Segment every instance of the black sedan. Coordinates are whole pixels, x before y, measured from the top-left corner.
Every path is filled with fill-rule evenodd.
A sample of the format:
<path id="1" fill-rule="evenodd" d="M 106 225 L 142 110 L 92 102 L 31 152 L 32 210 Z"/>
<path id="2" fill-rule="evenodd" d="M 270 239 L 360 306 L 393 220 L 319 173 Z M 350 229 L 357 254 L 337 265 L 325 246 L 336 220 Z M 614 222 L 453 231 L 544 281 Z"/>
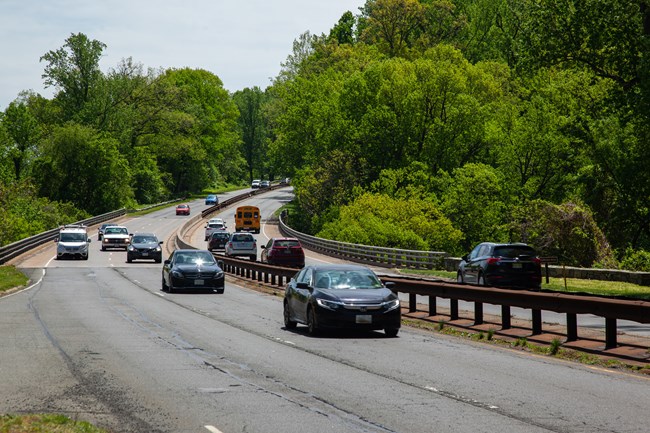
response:
<path id="1" fill-rule="evenodd" d="M 155 234 L 151 233 L 135 233 L 132 238 L 131 242 L 127 248 L 127 262 L 130 263 L 134 260 L 144 259 L 149 260 L 153 260 L 157 263 L 161 263 L 162 259 L 162 249 L 160 245 L 164 242 L 158 240 Z"/>
<path id="2" fill-rule="evenodd" d="M 204 250 L 178 249 L 172 252 L 169 258 L 164 261 L 162 272 L 162 290 L 172 293 L 176 290 L 185 289 L 198 290 L 203 289 L 223 293 L 225 286 L 224 272 L 210 251 Z"/>
<path id="3" fill-rule="evenodd" d="M 499 243 L 485 242 L 478 245 L 468 254 L 462 257 L 457 274 L 457 282 L 475 284 L 482 286 L 489 286 L 509 288 L 540 289 L 541 285 L 541 261 L 536 252 L 531 246 L 521 243 Z"/>
<path id="4" fill-rule="evenodd" d="M 286 329 L 294 329 L 298 323 L 307 325 L 310 334 L 315 335 L 322 329 L 339 328 L 369 330 L 383 329 L 387 337 L 396 337 L 401 325 L 401 313 L 400 302 L 396 294 L 391 290 L 393 283 L 383 284 L 372 270 L 364 266 L 332 264 L 330 265 L 313 265 L 303 268 L 286 286 L 284 300 L 284 321 Z"/>

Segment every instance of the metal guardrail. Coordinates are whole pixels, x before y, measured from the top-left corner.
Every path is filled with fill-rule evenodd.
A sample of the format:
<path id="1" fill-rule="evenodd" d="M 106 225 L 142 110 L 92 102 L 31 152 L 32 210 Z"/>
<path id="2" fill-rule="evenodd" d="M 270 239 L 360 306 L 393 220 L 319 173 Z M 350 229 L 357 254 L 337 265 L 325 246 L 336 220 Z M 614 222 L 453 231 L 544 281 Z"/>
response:
<path id="1" fill-rule="evenodd" d="M 3 264 L 12 259 L 22 254 L 43 244 L 54 240 L 59 232 L 60 228 L 56 228 L 51 230 L 35 235 L 0 248 L 0 264 Z M 73 223 L 88 226 L 104 222 L 125 215 L 128 211 L 125 209 L 121 209 Z"/>

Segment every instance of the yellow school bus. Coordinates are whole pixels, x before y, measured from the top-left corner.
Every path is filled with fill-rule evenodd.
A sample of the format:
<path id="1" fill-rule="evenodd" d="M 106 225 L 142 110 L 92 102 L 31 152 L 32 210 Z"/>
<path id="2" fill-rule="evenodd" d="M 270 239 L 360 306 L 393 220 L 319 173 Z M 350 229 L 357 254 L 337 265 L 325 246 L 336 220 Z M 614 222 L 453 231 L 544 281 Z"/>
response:
<path id="1" fill-rule="evenodd" d="M 235 216 L 235 229 L 237 233 L 243 230 L 249 231 L 253 231 L 256 233 L 260 233 L 260 222 L 261 218 L 259 208 L 255 206 L 241 206 L 237 208 Z"/>

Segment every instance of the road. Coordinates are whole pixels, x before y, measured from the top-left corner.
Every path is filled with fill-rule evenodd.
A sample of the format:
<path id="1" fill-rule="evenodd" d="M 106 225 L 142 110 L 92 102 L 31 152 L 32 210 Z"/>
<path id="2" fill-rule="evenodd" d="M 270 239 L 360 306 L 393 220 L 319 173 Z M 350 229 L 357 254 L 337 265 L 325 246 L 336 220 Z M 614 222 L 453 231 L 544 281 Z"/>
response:
<path id="1" fill-rule="evenodd" d="M 53 260 L 54 244 L 18 263 L 39 282 L 28 289 L 0 299 L 0 413 L 61 412 L 73 418 L 87 420 L 115 432 L 404 432 L 646 432 L 650 421 L 646 403 L 650 390 L 650 380 L 644 376 L 605 370 L 455 338 L 403 328 L 397 339 L 384 338 L 382 333 L 330 333 L 318 338 L 309 337 L 302 326 L 293 331 L 283 329 L 281 297 L 262 294 L 240 286 L 228 278 L 225 293 L 162 293 L 160 265 L 146 262 L 126 263 L 126 253 L 119 251 L 101 252 L 94 236 L 89 261 Z M 175 216 L 172 208 L 122 222 L 132 231 L 154 231 L 164 240 L 188 217 Z M 289 193 L 280 189 L 251 199 L 268 216 Z M 199 201 L 191 203 L 193 214 L 206 207 Z M 307 260 L 324 260 L 310 253 Z M 200 229 L 194 235 L 204 244 Z M 234 212 L 228 209 L 222 213 L 226 218 Z M 264 243 L 265 230 L 257 238 Z"/>

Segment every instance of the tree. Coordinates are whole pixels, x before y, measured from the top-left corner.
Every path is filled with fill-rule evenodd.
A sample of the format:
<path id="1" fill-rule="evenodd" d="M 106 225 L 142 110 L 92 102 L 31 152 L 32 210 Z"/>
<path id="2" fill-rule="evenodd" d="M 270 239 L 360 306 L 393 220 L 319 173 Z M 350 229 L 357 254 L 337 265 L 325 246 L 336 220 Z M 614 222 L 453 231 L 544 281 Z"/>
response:
<path id="1" fill-rule="evenodd" d="M 240 91 L 234 92 L 233 99 L 239 110 L 240 115 L 238 121 L 242 139 L 242 153 L 246 162 L 249 181 L 252 181 L 256 173 L 263 177 L 267 172 L 264 167 L 267 151 L 267 125 L 263 110 L 263 106 L 265 99 L 265 95 L 258 86 L 251 88 L 246 88 Z"/>
<path id="2" fill-rule="evenodd" d="M 365 21 L 363 25 L 363 32 L 360 37 L 365 42 L 379 45 L 389 57 L 402 56 L 406 55 L 408 50 L 414 43 L 415 36 L 425 21 L 425 9 L 419 0 L 368 0 L 363 9 Z"/>
<path id="3" fill-rule="evenodd" d="M 17 99 L 9 104 L 0 120 L 3 127 L 6 132 L 5 144 L 0 149 L 0 155 L 11 160 L 13 165 L 14 177 L 16 181 L 21 180 L 25 172 L 29 173 L 29 166 L 36 154 L 37 146 L 40 135 L 40 127 L 36 119 L 30 111 L 25 99 Z"/>
<path id="4" fill-rule="evenodd" d="M 330 31 L 328 41 L 335 41 L 339 44 L 353 44 L 355 41 L 355 32 L 356 20 L 354 16 L 350 11 L 346 11 L 341 17 L 338 22 Z"/>
<path id="5" fill-rule="evenodd" d="M 86 103 L 91 99 L 93 91 L 99 86 L 103 76 L 99 67 L 99 60 L 106 45 L 96 40 L 90 40 L 84 33 L 77 33 L 67 38 L 63 47 L 54 51 L 50 51 L 39 58 L 48 63 L 42 76 L 46 87 L 54 86 L 58 91 L 56 97 L 64 108 L 65 114 L 70 118 L 82 111 Z"/>

